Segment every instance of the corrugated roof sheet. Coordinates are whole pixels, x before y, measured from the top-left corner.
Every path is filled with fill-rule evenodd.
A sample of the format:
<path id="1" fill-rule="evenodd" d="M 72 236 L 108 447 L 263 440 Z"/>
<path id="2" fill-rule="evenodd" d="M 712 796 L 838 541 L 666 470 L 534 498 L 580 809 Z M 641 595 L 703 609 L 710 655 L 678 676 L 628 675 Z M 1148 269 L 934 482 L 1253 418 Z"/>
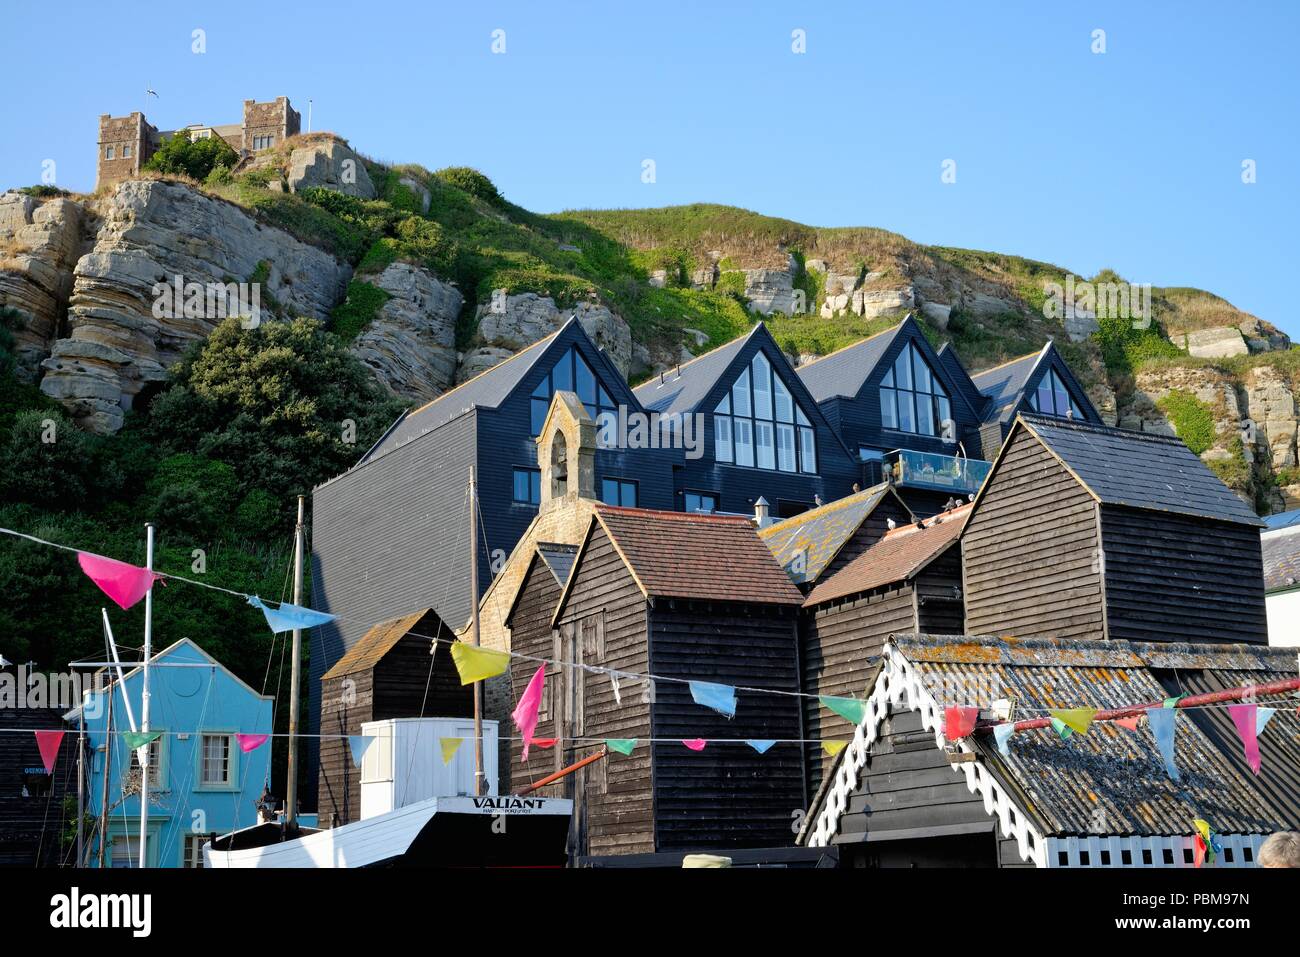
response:
<path id="1" fill-rule="evenodd" d="M 894 494 L 889 484 L 881 484 L 804 512 L 759 530 L 758 534 L 793 581 L 800 584 L 815 581 L 885 496 Z M 793 568 L 792 564 L 798 555 L 802 555 L 802 571 Z"/>
<path id="2" fill-rule="evenodd" d="M 1171 437 L 1022 413 L 1020 419 L 1080 480 L 1101 503 L 1133 507 L 1258 526 L 1262 524 L 1254 512 L 1225 485 L 1181 440 Z"/>
<path id="3" fill-rule="evenodd" d="M 799 367 L 796 371 L 802 381 L 818 403 L 837 396 L 855 397 L 882 357 L 889 348 L 900 331 L 908 321 L 914 321 L 910 315 L 898 325 Z"/>
<path id="4" fill-rule="evenodd" d="M 1300 509 L 1297 509 L 1267 516 L 1263 520 L 1270 531 L 1295 526 L 1300 526 Z"/>
<path id="5" fill-rule="evenodd" d="M 648 510 L 597 505 L 595 514 L 649 596 L 722 601 L 801 605 L 803 598 L 757 535 L 752 522 L 746 517 Z"/>
<path id="6" fill-rule="evenodd" d="M 811 606 L 909 579 L 955 543 L 960 536 L 971 507 L 966 505 L 929 519 L 924 528 L 908 525 L 891 530 L 879 541 L 814 587 L 805 601 L 805 606 Z"/>
<path id="7" fill-rule="evenodd" d="M 1269 529 L 1261 535 L 1261 541 L 1266 592 L 1287 590 L 1295 587 L 1300 580 L 1300 526 L 1285 526 L 1279 530 Z"/>
<path id="8" fill-rule="evenodd" d="M 579 549 L 577 545 L 553 543 L 540 543 L 536 546 L 538 552 L 557 582 L 562 588 L 567 582 Z"/>
<path id="9" fill-rule="evenodd" d="M 368 670 L 374 666 L 427 615 L 437 616 L 431 609 L 424 609 L 373 626 L 322 676 L 322 680 L 330 679 Z"/>
<path id="10" fill-rule="evenodd" d="M 644 383 L 632 391 L 648 411 L 664 413 L 684 413 L 693 412 L 741 350 L 762 324 L 758 323 L 749 333 L 686 362 L 676 369 L 665 372 L 662 378 L 656 377 Z"/>
<path id="11" fill-rule="evenodd" d="M 1109 722 L 1096 723 L 1085 736 L 1076 734 L 1064 741 L 1048 729 L 1017 733 L 1009 741 L 1010 757 L 1002 757 L 987 734 L 973 739 L 992 770 L 1018 789 L 1050 835 L 1177 835 L 1190 833 L 1193 818 L 1207 819 L 1220 833 L 1264 833 L 1293 824 L 1288 810 L 1276 805 L 1235 767 L 1222 745 L 1216 744 L 1187 712 L 1177 718 L 1176 759 L 1183 781 L 1170 780 L 1150 732 L 1145 726 L 1131 732 Z M 1019 718 L 1043 716 L 1042 708 L 1083 707 L 1112 708 L 1162 700 L 1168 693 L 1151 669 L 1179 661 L 1195 664 L 1232 658 L 1255 666 L 1278 661 L 1266 648 L 1184 645 L 1172 648 L 1118 641 L 1019 640 L 998 637 L 898 635 L 891 639 L 900 653 L 915 666 L 940 705 L 988 705 L 997 698 L 1015 696 Z M 1265 679 L 1266 671 L 1249 672 L 1248 684 Z"/>

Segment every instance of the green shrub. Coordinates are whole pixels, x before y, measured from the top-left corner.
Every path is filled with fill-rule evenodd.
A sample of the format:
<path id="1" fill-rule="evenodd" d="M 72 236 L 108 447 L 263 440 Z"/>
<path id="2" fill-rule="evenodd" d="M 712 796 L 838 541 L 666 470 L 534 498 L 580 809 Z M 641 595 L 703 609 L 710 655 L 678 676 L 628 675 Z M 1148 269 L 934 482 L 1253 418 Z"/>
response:
<path id="1" fill-rule="evenodd" d="M 166 174 L 185 175 L 197 181 L 205 181 L 218 165 L 232 169 L 239 160 L 238 154 L 220 137 L 214 135 L 205 139 L 191 140 L 186 132 L 180 131 L 175 134 L 156 151 L 144 165 L 144 169 Z"/>
<path id="2" fill-rule="evenodd" d="M 471 195 L 497 206 L 504 205 L 504 199 L 490 179 L 480 172 L 468 167 L 448 167 L 440 170 L 433 174 L 438 179 Z"/>
<path id="3" fill-rule="evenodd" d="M 351 342 L 375 317 L 378 311 L 391 296 L 384 290 L 365 281 L 354 279 L 349 283 L 345 300 L 331 312 L 331 331 L 345 342 Z"/>
<path id="4" fill-rule="evenodd" d="M 1192 452 L 1199 455 L 1214 446 L 1217 430 L 1213 410 L 1189 392 L 1175 389 L 1158 400 L 1156 404 L 1172 424 L 1178 436 Z"/>

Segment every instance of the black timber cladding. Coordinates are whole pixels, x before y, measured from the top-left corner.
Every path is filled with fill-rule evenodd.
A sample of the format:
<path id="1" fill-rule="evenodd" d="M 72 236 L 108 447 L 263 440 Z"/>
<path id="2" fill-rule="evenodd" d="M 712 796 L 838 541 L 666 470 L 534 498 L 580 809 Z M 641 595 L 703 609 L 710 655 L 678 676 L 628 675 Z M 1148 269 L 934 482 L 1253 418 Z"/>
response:
<path id="1" fill-rule="evenodd" d="M 65 859 L 62 836 L 67 821 L 63 807 L 64 796 L 77 794 L 77 735 L 75 727 L 65 728 L 60 709 L 23 707 L 14 707 L 0 708 L 0 866 L 20 868 L 61 866 Z M 34 734 L 35 730 L 65 730 L 51 774 L 47 775 Z M 97 760 L 102 768 L 103 752 L 91 755 L 88 751 L 86 761 Z M 75 852 L 69 852 L 66 860 L 75 859 Z"/>

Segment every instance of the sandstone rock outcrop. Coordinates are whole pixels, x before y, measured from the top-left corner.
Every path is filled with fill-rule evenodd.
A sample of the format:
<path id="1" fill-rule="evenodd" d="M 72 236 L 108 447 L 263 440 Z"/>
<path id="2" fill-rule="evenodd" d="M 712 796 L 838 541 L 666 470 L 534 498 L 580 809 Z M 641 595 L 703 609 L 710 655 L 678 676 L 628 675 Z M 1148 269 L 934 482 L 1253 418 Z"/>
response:
<path id="1" fill-rule="evenodd" d="M 354 342 L 350 350 L 369 367 L 381 383 L 395 395 L 422 403 L 439 396 L 454 383 L 458 359 L 455 344 L 456 320 L 465 299 L 455 288 L 441 282 L 422 268 L 401 262 L 391 264 L 379 275 L 368 280 L 391 296 Z"/>
<path id="2" fill-rule="evenodd" d="M 797 311 L 806 311 L 810 304 L 803 303 L 802 308 L 798 308 L 794 285 L 794 281 L 798 265 L 793 256 L 788 256 L 785 268 L 760 268 L 743 270 L 745 277 L 744 293 L 750 311 L 766 315 L 774 313 L 793 315 Z"/>
<path id="3" fill-rule="evenodd" d="M 307 187 L 322 187 L 365 199 L 374 199 L 377 194 L 361 157 L 341 141 L 334 139 L 293 148 L 289 159 L 287 180 L 291 191 L 296 192 Z"/>
<path id="4" fill-rule="evenodd" d="M 1187 351 L 1193 356 L 1204 358 L 1222 358 L 1248 354 L 1250 351 L 1240 330 L 1234 327 L 1217 327 L 1188 332 L 1185 339 Z"/>
<path id="5" fill-rule="evenodd" d="M 573 315 L 596 344 L 603 349 L 620 372 L 627 375 L 632 363 L 632 340 L 630 328 L 622 318 L 600 303 L 583 302 L 561 310 L 552 299 L 531 292 L 497 298 L 478 307 L 477 313 L 479 345 L 465 354 L 456 379 L 462 382 L 500 361 L 499 354 L 503 350 L 509 355 L 556 331 Z"/>
<path id="6" fill-rule="evenodd" d="M 83 228 L 92 218 L 79 202 L 60 197 L 42 200 L 16 192 L 0 194 L 0 303 L 19 311 L 20 317 L 13 333 L 17 373 L 24 381 L 35 382 L 38 377 L 41 361 L 49 354 L 51 345 L 59 332 L 73 286 L 73 269 L 85 243 Z"/>
<path id="7" fill-rule="evenodd" d="M 166 370 L 192 342 L 205 338 L 223 316 L 204 310 L 173 309 L 170 316 L 155 317 L 156 283 L 247 283 L 261 270 L 267 274 L 257 288 L 264 318 L 273 301 L 283 315 L 325 318 L 342 295 L 351 272 L 350 266 L 278 229 L 262 225 L 241 208 L 178 183 L 159 181 L 124 181 L 102 205 L 100 225 L 91 250 L 76 263 L 68 317 L 69 335 L 54 342 L 51 354 L 43 363 L 42 392 L 62 402 L 76 422 L 93 432 L 116 432 L 134 397 L 147 382 L 163 380 Z"/>

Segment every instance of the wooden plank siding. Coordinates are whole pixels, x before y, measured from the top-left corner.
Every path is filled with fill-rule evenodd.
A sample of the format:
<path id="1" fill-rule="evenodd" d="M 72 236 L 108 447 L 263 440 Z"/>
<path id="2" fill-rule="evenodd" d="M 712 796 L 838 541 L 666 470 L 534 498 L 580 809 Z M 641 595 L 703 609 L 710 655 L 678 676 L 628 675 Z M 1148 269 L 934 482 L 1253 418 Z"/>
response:
<path id="1" fill-rule="evenodd" d="M 1246 525 L 1105 505 L 1100 509 L 1105 561 L 1108 637 L 1127 640 L 1212 641 L 1268 644 L 1260 538 L 1257 528 Z"/>
<path id="2" fill-rule="evenodd" d="M 448 645 L 440 643 L 436 655 L 429 655 L 430 640 L 408 634 L 389 649 L 374 667 L 325 680 L 322 689 L 322 733 L 328 735 L 360 735 L 362 723 L 397 718 L 440 717 L 470 717 L 473 712 L 472 687 L 461 685 Z M 360 819 L 360 769 L 354 766 L 348 740 L 330 736 L 320 740 L 320 771 L 318 779 L 318 812 L 322 826 L 330 824 L 336 814 L 340 824 Z M 419 635 L 434 635 L 439 633 L 437 616 L 429 613 L 411 629 Z M 440 637 L 451 637 L 445 626 Z"/>
<path id="3" fill-rule="evenodd" d="M 0 709 L 0 816 L 0 866 L 22 868 L 59 866 L 63 861 L 75 859 L 75 848 L 65 853 L 60 838 L 65 824 L 76 815 L 65 815 L 62 802 L 67 794 L 75 798 L 77 787 L 77 725 L 64 725 L 61 708 L 11 707 Z M 42 760 L 33 730 L 65 730 L 51 775 L 45 776 Z M 104 754 L 86 751 L 87 776 L 93 759 L 102 768 Z M 38 791 L 41 786 L 49 787 L 45 794 Z M 30 796 L 22 796 L 25 785 Z"/>
<path id="4" fill-rule="evenodd" d="M 910 633 L 918 631 L 913 590 L 909 582 L 805 610 L 801 629 L 801 663 L 803 690 L 806 694 L 864 697 L 886 640 L 894 632 Z M 850 739 L 855 729 L 849 721 L 821 707 L 815 699 L 804 699 L 804 737 L 811 739 Z M 814 796 L 831 762 L 819 744 L 808 744 L 804 748 L 808 794 Z"/>
<path id="5" fill-rule="evenodd" d="M 997 866 L 998 850 L 992 838 L 993 820 L 984 810 L 983 799 L 967 789 L 964 776 L 954 771 L 943 752 L 936 747 L 934 733 L 923 728 L 919 712 L 899 711 L 887 718 L 856 789 L 850 797 L 834 844 L 847 844 L 870 841 L 912 840 L 919 837 L 990 832 L 986 859 L 969 862 L 984 866 Z"/>
<path id="6" fill-rule="evenodd" d="M 570 592 L 558 625 L 561 633 L 558 643 L 567 660 L 575 660 L 575 647 L 583 662 L 642 675 L 650 670 L 646 639 L 647 603 L 641 591 L 602 527 L 597 522 L 572 571 Z M 655 851 L 653 779 L 651 749 L 643 743 L 629 757 L 616 753 L 566 778 L 565 796 L 575 798 L 576 854 L 647 853 Z M 651 735 L 650 704 L 643 697 L 643 689 L 625 680 L 620 689 L 622 704 L 616 702 L 609 678 L 569 668 L 563 670 L 578 686 L 554 684 L 569 709 L 578 709 L 565 729 L 567 737 L 648 739 Z M 591 746 L 565 753 L 565 764 L 591 753 Z M 557 747 L 573 747 L 562 738 Z"/>
<path id="7" fill-rule="evenodd" d="M 918 573 L 913 584 L 917 607 L 917 633 L 938 635 L 966 633 L 964 603 L 961 596 L 962 576 L 962 552 L 960 542 L 956 542 Z"/>
<path id="8" fill-rule="evenodd" d="M 801 739 L 800 699 L 794 696 L 760 696 L 739 692 L 737 713 L 731 720 L 694 702 L 684 682 L 664 681 L 656 683 L 653 716 L 656 850 L 786 846 L 794 843 L 796 814 L 807 806 L 799 746 L 779 743 L 761 755 L 742 742 L 714 743 L 695 753 L 673 739 Z M 656 675 L 798 692 L 796 606 L 692 602 L 658 598 L 649 612 L 650 670 Z"/>
<path id="9" fill-rule="evenodd" d="M 561 588 L 554 575 L 540 556 L 535 553 L 521 584 L 514 608 L 507 622 L 512 652 L 536 658 L 554 659 L 554 636 L 551 620 L 559 601 Z M 527 762 L 522 759 L 522 740 L 511 740 L 508 750 L 509 758 L 499 782 L 499 793 L 516 793 L 529 784 L 559 770 L 569 757 L 562 746 L 549 749 L 531 748 Z M 559 697 L 557 692 L 562 676 L 562 668 L 551 660 L 546 666 L 543 696 L 534 737 L 541 738 L 559 737 L 555 718 Z M 539 666 L 537 661 L 513 658 L 510 666 L 511 701 L 517 701 Z M 534 793 L 544 797 L 563 797 L 566 785 L 561 781 Z M 510 736 L 517 737 L 517 729 L 511 724 Z"/>
<path id="10" fill-rule="evenodd" d="M 1053 455 L 1024 429 L 1014 435 L 969 521 L 962 538 L 966 630 L 973 634 L 1002 634 L 1025 638 L 1105 638 L 1096 502 Z"/>

